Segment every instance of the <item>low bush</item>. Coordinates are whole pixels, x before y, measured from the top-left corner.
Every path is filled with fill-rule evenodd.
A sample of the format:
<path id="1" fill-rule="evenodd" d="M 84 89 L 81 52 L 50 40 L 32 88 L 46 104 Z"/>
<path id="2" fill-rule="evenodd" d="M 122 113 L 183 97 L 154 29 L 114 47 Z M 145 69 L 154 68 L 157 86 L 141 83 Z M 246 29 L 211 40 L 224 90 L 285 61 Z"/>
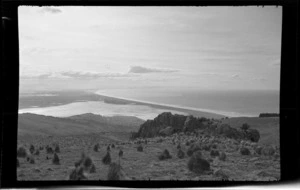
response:
<path id="1" fill-rule="evenodd" d="M 210 163 L 206 160 L 202 158 L 202 156 L 201 151 L 197 151 L 196 153 L 195 151 L 189 160 L 188 162 L 188 166 L 187 164 L 189 170 L 196 173 L 201 174 L 205 171 L 211 170 L 210 169 Z"/>
<path id="2" fill-rule="evenodd" d="M 103 164 L 107 165 L 111 163 L 111 157 L 109 152 L 107 152 L 107 154 L 103 157 L 102 162 Z"/>
<path id="3" fill-rule="evenodd" d="M 158 156 L 159 160 L 162 160 L 171 159 L 172 157 L 167 149 L 166 149 Z"/>

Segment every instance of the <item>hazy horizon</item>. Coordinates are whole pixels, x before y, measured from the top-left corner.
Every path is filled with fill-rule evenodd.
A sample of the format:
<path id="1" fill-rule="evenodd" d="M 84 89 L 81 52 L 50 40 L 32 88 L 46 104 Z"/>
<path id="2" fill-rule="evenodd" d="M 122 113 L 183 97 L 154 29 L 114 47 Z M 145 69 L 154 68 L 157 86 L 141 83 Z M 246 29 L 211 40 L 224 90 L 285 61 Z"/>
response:
<path id="1" fill-rule="evenodd" d="M 280 75 L 280 64 L 282 8 L 273 6 L 264 8 L 255 6 L 241 7 L 67 7 L 36 7 L 20 6 L 19 11 L 20 74 L 20 92 L 49 91 L 71 89 L 76 90 L 106 90 L 133 89 L 137 91 L 151 90 L 154 94 L 162 89 L 166 91 L 191 90 L 274 90 L 279 91 Z"/>

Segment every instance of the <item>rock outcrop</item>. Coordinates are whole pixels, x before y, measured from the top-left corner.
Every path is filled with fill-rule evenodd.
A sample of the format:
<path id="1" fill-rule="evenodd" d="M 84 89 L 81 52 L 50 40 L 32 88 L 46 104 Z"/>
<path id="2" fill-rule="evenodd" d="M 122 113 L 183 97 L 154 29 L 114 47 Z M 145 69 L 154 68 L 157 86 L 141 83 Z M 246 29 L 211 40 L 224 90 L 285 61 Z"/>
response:
<path id="1" fill-rule="evenodd" d="M 160 114 L 155 118 L 152 120 L 148 120 L 143 124 L 141 125 L 139 130 L 137 134 L 132 134 L 132 138 L 142 137 L 143 138 L 149 138 L 157 136 L 168 136 L 174 134 L 172 133 L 181 132 L 191 132 L 196 130 L 197 129 L 201 129 L 205 128 L 206 125 L 203 123 L 206 122 L 207 124 L 208 119 L 204 118 L 198 118 L 191 116 L 180 115 L 176 114 L 174 115 L 170 112 L 165 112 L 161 114 Z"/>
<path id="2" fill-rule="evenodd" d="M 237 140 L 248 140 L 254 142 L 258 142 L 260 138 L 260 133 L 256 129 L 252 129 L 249 127 L 244 129 L 240 128 L 234 128 L 227 124 L 221 124 L 217 122 L 204 118 L 197 118 L 191 115 L 189 116 L 180 115 L 176 114 L 174 115 L 170 112 L 165 112 L 160 114 L 152 120 L 148 120 L 140 126 L 140 130 L 136 133 L 132 133 L 131 136 L 132 139 L 137 138 L 150 138 L 158 136 L 169 136 L 175 133 L 182 132 L 190 133 L 191 132 L 195 132 L 199 130 L 206 133 L 206 134 L 211 135 L 225 136 L 225 137 Z"/>

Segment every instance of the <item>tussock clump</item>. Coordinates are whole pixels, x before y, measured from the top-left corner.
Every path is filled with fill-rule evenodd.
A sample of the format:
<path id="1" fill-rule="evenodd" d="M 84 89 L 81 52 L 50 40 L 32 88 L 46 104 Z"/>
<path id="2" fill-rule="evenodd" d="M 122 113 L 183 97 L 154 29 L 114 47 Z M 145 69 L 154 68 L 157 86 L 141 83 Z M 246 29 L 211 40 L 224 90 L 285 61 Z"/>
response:
<path id="1" fill-rule="evenodd" d="M 20 164 L 18 158 L 16 161 L 16 166 L 19 167 L 20 167 Z"/>
<path id="2" fill-rule="evenodd" d="M 171 159 L 172 157 L 167 149 L 166 149 L 162 152 L 163 153 L 158 156 L 159 160 L 162 160 Z"/>
<path id="3" fill-rule="evenodd" d="M 229 170 L 225 169 L 219 169 L 214 172 L 214 176 L 219 177 L 223 180 L 229 180 L 229 178 L 230 174 L 231 174 Z"/>
<path id="4" fill-rule="evenodd" d="M 109 152 L 107 152 L 107 154 L 103 157 L 102 162 L 103 164 L 107 165 L 111 163 L 111 157 Z"/>
<path id="5" fill-rule="evenodd" d="M 98 142 L 96 145 L 95 144 L 93 150 L 96 152 L 98 152 L 99 146 Z"/>
<path id="6" fill-rule="evenodd" d="M 30 148 L 29 150 L 31 154 L 33 154 L 35 150 L 35 148 L 31 143 Z"/>
<path id="7" fill-rule="evenodd" d="M 206 160 L 202 158 L 202 156 L 201 151 L 196 151 L 198 152 L 194 152 L 194 153 L 188 162 L 188 166 L 187 164 L 189 170 L 196 173 L 201 174 L 206 171 L 210 170 L 210 163 Z"/>
<path id="8" fill-rule="evenodd" d="M 119 164 L 115 163 L 111 163 L 109 167 L 108 175 L 107 176 L 107 180 L 120 180 L 125 179 L 125 175 L 122 168 Z"/>
<path id="9" fill-rule="evenodd" d="M 193 144 L 189 147 L 189 148 L 187 152 L 187 154 L 189 157 L 193 155 L 193 153 L 199 150 L 201 150 L 201 147 L 199 145 Z"/>
<path id="10" fill-rule="evenodd" d="M 256 154 L 261 155 L 262 153 L 262 147 L 259 146 L 254 149 Z"/>
<path id="11" fill-rule="evenodd" d="M 143 152 L 143 147 L 144 146 L 140 145 L 137 147 L 137 151 L 142 152 Z"/>
<path id="12" fill-rule="evenodd" d="M 69 180 L 86 180 L 87 178 L 85 174 L 84 173 L 83 167 L 75 167 L 77 168 L 73 169 L 69 176 Z"/>
<path id="13" fill-rule="evenodd" d="M 177 157 L 181 159 L 183 159 L 185 156 L 185 154 L 180 148 L 177 153 Z"/>
<path id="14" fill-rule="evenodd" d="M 218 148 L 217 147 L 216 143 L 215 145 L 214 143 L 211 147 L 214 149 Z"/>
<path id="15" fill-rule="evenodd" d="M 224 161 L 225 161 L 227 156 L 226 156 L 225 152 L 222 152 L 219 156 L 219 160 Z"/>
<path id="16" fill-rule="evenodd" d="M 114 148 L 115 148 L 115 145 L 113 143 L 111 147 Z"/>
<path id="17" fill-rule="evenodd" d="M 190 142 L 188 141 L 184 144 L 187 146 L 191 145 L 190 144 Z"/>
<path id="18" fill-rule="evenodd" d="M 28 151 L 22 146 L 18 148 L 17 153 L 17 157 L 21 157 L 24 158 L 28 156 Z"/>
<path id="19" fill-rule="evenodd" d="M 210 151 L 210 146 L 208 145 L 204 145 L 203 148 L 205 151 Z"/>
<path id="20" fill-rule="evenodd" d="M 110 151 L 110 146 L 108 144 L 107 149 L 107 151 Z"/>
<path id="21" fill-rule="evenodd" d="M 92 164 L 92 166 L 90 168 L 90 173 L 96 173 L 96 168 L 94 164 Z"/>
<path id="22" fill-rule="evenodd" d="M 52 162 L 53 164 L 58 165 L 60 164 L 60 160 L 57 154 L 55 152 L 54 154 L 54 158 L 53 156 Z"/>
<path id="23" fill-rule="evenodd" d="M 92 159 L 88 156 L 87 155 L 84 159 L 83 163 L 84 169 L 86 169 L 90 168 L 93 164 L 93 163 Z"/>
<path id="24" fill-rule="evenodd" d="M 269 146 L 270 147 L 264 147 L 262 150 L 262 154 L 266 156 L 271 156 L 275 154 L 275 149 L 273 147 Z"/>
<path id="25" fill-rule="evenodd" d="M 37 149 L 35 153 L 33 154 L 35 155 L 39 155 L 40 153 L 38 149 Z"/>
<path id="26" fill-rule="evenodd" d="M 240 149 L 240 153 L 243 155 L 250 155 L 251 154 L 249 149 L 245 147 L 243 147 Z"/>
<path id="27" fill-rule="evenodd" d="M 181 145 L 179 143 L 177 146 L 177 149 L 181 149 Z"/>
<path id="28" fill-rule="evenodd" d="M 75 168 L 80 167 L 84 169 L 84 171 L 88 171 L 89 172 L 94 173 L 96 168 L 95 167 L 94 163 L 93 163 L 92 159 L 83 152 L 81 156 L 81 159 L 79 161 L 75 162 L 75 167 L 77 167 Z"/>
<path id="29" fill-rule="evenodd" d="M 53 147 L 48 147 L 47 146 L 46 151 L 48 154 L 53 154 L 54 152 L 52 148 Z"/>
<path id="30" fill-rule="evenodd" d="M 29 163 L 31 164 L 35 164 L 35 161 L 33 156 L 30 156 L 29 159 Z"/>
<path id="31" fill-rule="evenodd" d="M 219 151 L 217 150 L 211 150 L 210 154 L 212 158 L 213 157 L 219 156 Z"/>
<path id="32" fill-rule="evenodd" d="M 60 148 L 58 144 L 55 146 L 55 150 L 53 150 L 57 153 L 60 153 Z"/>

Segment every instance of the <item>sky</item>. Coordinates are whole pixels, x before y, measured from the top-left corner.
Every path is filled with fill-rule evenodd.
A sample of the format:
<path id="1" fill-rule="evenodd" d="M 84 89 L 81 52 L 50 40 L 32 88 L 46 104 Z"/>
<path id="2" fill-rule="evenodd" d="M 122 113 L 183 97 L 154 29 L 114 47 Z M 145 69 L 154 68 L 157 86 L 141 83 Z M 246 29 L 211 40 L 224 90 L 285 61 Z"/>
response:
<path id="1" fill-rule="evenodd" d="M 20 82 L 20 92 L 46 91 L 70 89 L 101 90 L 118 89 L 207 89 L 230 90 L 279 90 L 280 76 L 281 33 L 282 19 L 282 8 L 273 6 L 259 7 L 255 6 L 233 7 L 186 7 L 182 6 L 172 7 L 78 7 L 40 7 L 20 6 L 19 11 Z"/>

